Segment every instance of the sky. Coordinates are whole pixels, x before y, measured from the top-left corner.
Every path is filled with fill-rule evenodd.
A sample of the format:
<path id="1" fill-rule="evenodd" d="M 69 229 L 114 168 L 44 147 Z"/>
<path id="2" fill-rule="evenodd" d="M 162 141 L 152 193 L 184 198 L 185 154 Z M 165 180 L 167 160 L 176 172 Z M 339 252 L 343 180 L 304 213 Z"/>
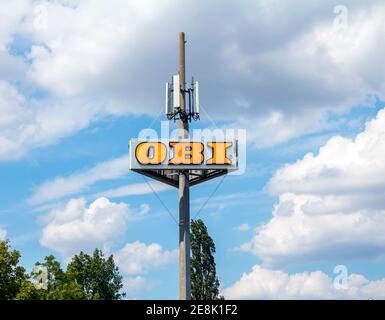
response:
<path id="1" fill-rule="evenodd" d="M 97 247 L 114 256 L 124 278 L 124 289 L 128 299 L 178 299 L 178 260 L 177 189 L 152 181 L 128 169 L 128 141 L 148 127 L 160 132 L 164 106 L 164 85 L 178 70 L 178 32 L 186 32 L 187 80 L 193 76 L 200 81 L 201 101 L 201 121 L 190 124 L 192 128 L 222 128 L 244 129 L 247 133 L 246 169 L 242 175 L 229 175 L 191 188 L 191 218 L 203 220 L 215 242 L 217 271 L 223 296 L 228 299 L 385 299 L 385 83 L 384 68 L 385 4 L 381 1 L 286 1 L 262 0 L 256 1 L 96 0 L 0 1 L 0 239 L 8 239 L 22 255 L 21 263 L 29 270 L 47 255 L 53 254 L 65 265 L 80 250 L 90 253 Z"/>

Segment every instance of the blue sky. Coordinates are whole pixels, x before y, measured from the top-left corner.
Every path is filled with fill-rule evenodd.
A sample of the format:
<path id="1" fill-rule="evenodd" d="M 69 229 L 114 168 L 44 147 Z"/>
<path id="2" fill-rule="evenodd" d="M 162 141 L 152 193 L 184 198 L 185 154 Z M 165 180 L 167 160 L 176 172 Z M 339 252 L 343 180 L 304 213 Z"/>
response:
<path id="1" fill-rule="evenodd" d="M 177 218 L 177 190 L 152 183 L 156 196 L 148 185 L 150 180 L 128 170 L 128 141 L 148 126 L 158 131 L 162 120 L 164 83 L 177 71 L 177 32 L 186 31 L 188 76 L 194 75 L 201 82 L 202 108 L 201 121 L 191 126 L 203 128 L 221 127 L 246 129 L 248 138 L 246 173 L 217 179 L 191 188 L 191 217 L 195 217 L 203 203 L 207 202 L 196 217 L 203 219 L 216 243 L 217 270 L 225 297 L 242 299 L 277 298 L 385 298 L 385 267 L 384 252 L 385 210 L 383 200 L 385 185 L 383 181 L 385 134 L 383 58 L 385 47 L 379 44 L 384 34 L 384 7 L 381 1 L 353 2 L 341 7 L 335 1 L 259 1 L 222 2 L 220 7 L 202 2 L 186 2 L 183 19 L 175 16 L 181 5 L 174 1 L 161 2 L 156 11 L 152 2 L 113 1 L 108 5 L 102 1 L 27 1 L 15 1 L 1 12 L 0 50 L 0 236 L 8 239 L 22 254 L 22 263 L 29 269 L 46 255 L 53 254 L 65 264 L 74 253 L 98 247 L 115 256 L 124 277 L 128 298 L 151 299 L 174 299 L 178 297 L 177 226 L 171 215 Z M 333 268 L 342 264 L 348 269 L 347 288 L 335 289 Z M 196 21 L 215 12 L 215 18 Z"/>

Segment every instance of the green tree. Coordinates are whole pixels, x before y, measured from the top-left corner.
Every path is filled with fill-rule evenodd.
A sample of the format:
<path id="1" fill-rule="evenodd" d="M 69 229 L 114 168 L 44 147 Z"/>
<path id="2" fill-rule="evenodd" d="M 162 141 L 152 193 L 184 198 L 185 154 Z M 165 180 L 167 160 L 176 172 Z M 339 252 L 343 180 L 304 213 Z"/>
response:
<path id="1" fill-rule="evenodd" d="M 70 282 L 66 281 L 68 282 L 62 282 L 58 284 L 55 288 L 47 292 L 46 299 L 49 300 L 86 300 L 86 296 L 81 286 L 78 284 L 74 282 Z"/>
<path id="2" fill-rule="evenodd" d="M 96 299 L 109 300 L 120 299 L 126 295 L 120 292 L 123 286 L 122 281 L 123 277 L 119 274 L 119 270 L 114 261 L 112 255 L 105 259 L 101 250 L 95 249 L 93 255 L 91 256 L 82 252 L 78 255 L 75 255 L 67 267 L 66 277 L 69 282 L 73 282 L 81 286 L 86 297 L 87 300 Z"/>
<path id="3" fill-rule="evenodd" d="M 191 243 L 191 296 L 192 300 L 212 300 L 223 299 L 223 297 L 219 296 L 219 281 L 216 275 L 216 266 L 214 258 L 215 246 L 213 239 L 209 235 L 206 227 L 202 220 L 191 220 L 191 235 L 190 239 Z"/>
<path id="4" fill-rule="evenodd" d="M 60 264 L 53 255 L 45 257 L 45 262 L 38 262 L 35 264 L 35 268 L 31 275 L 34 280 L 34 283 L 43 288 L 39 290 L 41 298 L 47 300 L 83 300 L 87 298 L 81 286 L 75 282 L 71 282 L 68 278 L 66 274 L 62 269 Z"/>
<path id="5" fill-rule="evenodd" d="M 62 283 L 65 282 L 65 273 L 62 269 L 60 264 L 53 255 L 45 256 L 44 262 L 38 262 L 35 264 L 35 268 L 32 272 L 31 275 L 35 282 L 43 285 L 42 281 L 44 280 L 47 291 L 52 291 Z"/>
<path id="6" fill-rule="evenodd" d="M 40 300 L 44 299 L 45 295 L 45 294 L 44 290 L 36 288 L 35 284 L 30 281 L 26 280 L 23 280 L 21 284 L 21 285 L 20 289 L 15 298 L 15 300 Z"/>
<path id="7" fill-rule="evenodd" d="M 53 255 L 45 257 L 44 262 L 37 262 L 34 269 L 30 275 L 26 275 L 24 267 L 19 266 L 20 254 L 17 250 L 12 250 L 8 241 L 0 241 L 0 300 L 14 299 L 21 300 L 67 300 L 102 299 L 106 300 L 121 299 L 125 294 L 120 292 L 123 286 L 122 282 L 122 278 L 112 256 L 105 258 L 101 250 L 95 249 L 92 256 L 86 254 L 81 251 L 79 255 L 75 255 L 64 272 L 60 264 Z"/>
<path id="8" fill-rule="evenodd" d="M 15 298 L 19 292 L 22 286 L 23 282 L 27 280 L 27 276 L 23 267 L 19 265 L 20 253 L 16 250 L 11 250 L 10 246 L 9 241 L 0 241 L 0 300 L 6 300 Z"/>

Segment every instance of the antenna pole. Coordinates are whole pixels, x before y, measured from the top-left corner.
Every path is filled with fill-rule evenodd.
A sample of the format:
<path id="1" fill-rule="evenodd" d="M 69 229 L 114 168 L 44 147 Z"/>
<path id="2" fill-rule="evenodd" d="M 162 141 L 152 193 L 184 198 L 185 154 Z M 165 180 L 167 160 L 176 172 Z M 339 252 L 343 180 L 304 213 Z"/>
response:
<path id="1" fill-rule="evenodd" d="M 180 275 L 180 283 L 179 294 L 180 300 L 191 300 L 190 265 L 190 210 L 189 187 L 189 170 L 180 171 L 179 176 L 179 253 Z M 180 92 L 181 96 L 180 101 L 180 107 L 182 112 L 184 112 L 186 107 L 185 96 L 185 36 L 184 32 L 179 32 L 179 64 Z M 178 121 L 179 128 L 181 132 L 179 138 L 183 139 L 188 137 L 188 133 L 189 127 L 188 120 L 183 117 Z"/>

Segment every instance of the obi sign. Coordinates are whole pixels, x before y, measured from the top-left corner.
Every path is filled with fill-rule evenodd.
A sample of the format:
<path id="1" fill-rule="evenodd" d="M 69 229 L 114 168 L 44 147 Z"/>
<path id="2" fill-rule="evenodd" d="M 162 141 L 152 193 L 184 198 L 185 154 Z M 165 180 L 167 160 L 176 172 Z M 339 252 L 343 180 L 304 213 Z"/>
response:
<path id="1" fill-rule="evenodd" d="M 237 140 L 227 141 L 211 141 L 207 142 L 184 140 L 173 141 L 160 139 L 161 140 L 145 141 L 134 139 L 130 141 L 130 169 L 152 170 L 157 169 L 181 170 L 186 169 L 198 170 L 211 169 L 226 169 L 230 171 L 236 170 L 238 166 L 238 149 Z"/>

